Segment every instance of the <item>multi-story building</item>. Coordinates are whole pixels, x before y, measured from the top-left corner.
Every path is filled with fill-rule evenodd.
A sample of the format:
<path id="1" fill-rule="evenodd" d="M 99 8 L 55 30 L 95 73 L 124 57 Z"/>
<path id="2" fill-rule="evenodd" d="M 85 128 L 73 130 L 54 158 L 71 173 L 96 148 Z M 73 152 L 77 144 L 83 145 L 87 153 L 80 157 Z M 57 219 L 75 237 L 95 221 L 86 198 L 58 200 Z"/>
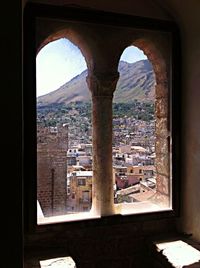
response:
<path id="1" fill-rule="evenodd" d="M 67 190 L 68 194 L 67 201 L 67 211 L 68 213 L 89 211 L 91 207 L 92 201 L 92 182 L 93 172 L 91 171 L 84 171 L 80 170 L 78 171 L 74 171 L 70 173 L 68 173 L 67 180 Z"/>

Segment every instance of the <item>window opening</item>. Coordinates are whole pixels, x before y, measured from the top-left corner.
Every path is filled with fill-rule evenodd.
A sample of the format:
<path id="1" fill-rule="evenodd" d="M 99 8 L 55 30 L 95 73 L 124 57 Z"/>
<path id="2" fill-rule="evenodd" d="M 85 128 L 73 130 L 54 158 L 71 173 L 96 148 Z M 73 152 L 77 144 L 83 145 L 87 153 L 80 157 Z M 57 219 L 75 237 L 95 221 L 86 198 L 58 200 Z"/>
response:
<path id="1" fill-rule="evenodd" d="M 171 34 L 159 28 L 159 32 L 149 29 L 124 27 L 122 31 L 118 31 L 118 26 L 109 25 L 105 27 L 100 24 L 68 21 L 52 22 L 52 29 L 48 28 L 48 21 L 39 17 L 36 29 L 36 46 L 40 50 L 36 58 L 37 92 L 37 208 L 39 224 L 89 218 L 93 218 L 115 214 L 132 214 L 172 209 L 172 158 L 172 149 L 174 149 L 172 142 L 172 117 L 171 112 L 175 97 L 171 91 L 174 86 L 174 54 Z M 59 48 L 59 60 L 63 63 L 60 71 L 55 59 L 56 55 L 55 47 Z M 119 54 L 128 44 L 133 44 L 124 50 L 119 61 Z M 48 54 L 46 49 L 56 44 Z M 105 40 L 99 38 L 100 33 L 105 36 Z M 85 92 L 80 94 L 77 85 Z M 40 56 L 43 57 L 43 65 L 40 64 Z M 77 72 L 68 77 L 75 68 Z M 63 49 L 66 44 L 70 50 Z M 82 56 L 78 61 L 76 55 Z M 29 140 L 34 143 L 35 137 Z M 58 33 L 58 25 L 62 26 Z M 92 40 L 91 34 L 97 38 Z M 87 67 L 84 59 L 82 53 L 87 61 Z M 32 65 L 28 72 L 32 73 Z M 91 107 L 93 121 L 91 123 Z M 112 40 L 116 47 L 111 46 Z M 49 73 L 49 67 L 53 67 Z M 34 160 L 33 154 L 30 159 Z M 38 25 L 47 26 L 47 28 Z"/>
<path id="2" fill-rule="evenodd" d="M 148 210 L 147 202 L 151 203 L 149 210 L 160 210 L 159 205 L 153 200 L 157 190 L 157 183 L 158 177 L 156 173 L 156 165 L 159 161 L 156 155 L 156 119 L 157 117 L 155 108 L 156 98 L 156 78 L 152 64 L 142 50 L 132 45 L 126 48 L 122 54 L 119 62 L 118 69 L 120 76 L 114 96 L 113 103 L 113 160 L 114 194 L 114 200 L 115 204 L 121 204 L 122 208 L 132 209 L 132 213 L 137 212 L 137 206 L 131 206 L 140 203 L 139 210 L 142 211 Z M 123 174 L 119 171 L 122 167 L 124 171 Z M 168 151 L 164 153 L 169 154 Z"/>
<path id="3" fill-rule="evenodd" d="M 37 86 L 37 191 L 38 223 L 49 217 L 89 211 L 91 207 L 92 197 L 92 147 L 91 104 L 90 94 L 86 83 L 87 67 L 83 56 L 78 48 L 66 38 L 62 38 L 48 44 L 39 51 L 36 60 Z"/>

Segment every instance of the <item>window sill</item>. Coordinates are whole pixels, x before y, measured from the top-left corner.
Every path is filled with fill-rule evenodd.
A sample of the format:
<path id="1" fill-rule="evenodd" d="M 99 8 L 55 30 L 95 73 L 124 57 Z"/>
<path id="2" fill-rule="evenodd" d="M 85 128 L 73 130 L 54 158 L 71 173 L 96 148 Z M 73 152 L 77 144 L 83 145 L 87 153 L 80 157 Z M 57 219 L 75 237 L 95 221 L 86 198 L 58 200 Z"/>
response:
<path id="1" fill-rule="evenodd" d="M 170 207 L 166 207 L 162 206 L 162 207 L 156 204 L 149 201 L 144 201 L 140 202 L 132 203 L 127 203 L 117 204 L 115 205 L 116 209 L 119 213 L 120 214 L 125 216 L 126 215 L 141 214 L 146 213 L 159 212 L 166 211 L 170 211 L 173 209 Z"/>
<path id="2" fill-rule="evenodd" d="M 169 212 L 173 209 L 169 207 L 161 207 L 149 201 L 143 201 L 144 202 L 114 204 L 114 211 L 113 215 L 108 215 L 110 216 L 119 215 L 123 216 L 143 214 L 150 213 Z M 96 212 L 93 211 L 89 211 L 91 212 L 83 212 L 65 215 L 53 216 L 47 217 L 41 216 L 43 217 L 38 217 L 37 224 L 39 225 L 54 224 L 68 222 L 72 222 L 88 220 L 93 220 L 103 218 L 99 215 L 94 213 Z"/>
<path id="3" fill-rule="evenodd" d="M 78 221 L 93 219 L 97 219 L 101 217 L 100 216 L 95 214 L 91 212 L 82 212 L 78 213 L 65 215 L 54 216 L 46 217 L 39 217 L 37 223 L 39 225 L 51 224 L 67 222 Z"/>

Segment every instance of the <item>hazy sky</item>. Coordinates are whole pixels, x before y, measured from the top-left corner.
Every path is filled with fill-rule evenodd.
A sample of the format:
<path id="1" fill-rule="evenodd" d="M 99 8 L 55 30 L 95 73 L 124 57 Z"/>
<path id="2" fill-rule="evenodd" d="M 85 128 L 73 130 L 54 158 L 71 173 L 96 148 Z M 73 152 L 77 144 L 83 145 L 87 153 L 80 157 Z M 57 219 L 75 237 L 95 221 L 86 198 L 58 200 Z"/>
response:
<path id="1" fill-rule="evenodd" d="M 43 48 L 41 50 L 38 54 L 36 60 L 36 78 L 37 92 L 37 96 L 41 96 L 59 88 L 62 85 L 70 80 L 74 77 L 79 74 L 87 68 L 85 60 L 79 49 L 76 46 L 66 39 L 63 38 L 56 41 L 51 42 Z M 143 52 L 134 46 L 129 46 L 131 47 L 126 48 L 122 54 L 121 59 L 130 63 L 138 61 L 143 59 L 147 59 Z"/>

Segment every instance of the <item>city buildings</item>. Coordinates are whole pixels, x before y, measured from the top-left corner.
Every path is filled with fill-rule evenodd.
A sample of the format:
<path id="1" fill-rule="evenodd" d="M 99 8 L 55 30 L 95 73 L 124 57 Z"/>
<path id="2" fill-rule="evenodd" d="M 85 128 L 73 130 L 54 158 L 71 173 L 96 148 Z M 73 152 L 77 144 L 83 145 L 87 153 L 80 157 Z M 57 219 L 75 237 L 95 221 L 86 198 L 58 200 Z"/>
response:
<path id="1" fill-rule="evenodd" d="M 85 129 L 92 131 L 91 120 L 82 115 L 79 111 L 79 107 L 76 104 L 77 110 L 73 107 L 73 111 L 61 118 L 56 109 L 47 113 L 38 108 L 38 136 L 37 154 L 38 172 L 37 176 L 38 184 L 37 188 L 38 196 L 38 201 L 45 216 L 76 213 L 90 211 L 92 204 L 92 185 L 93 181 L 92 158 L 93 160 L 91 137 L 85 134 Z M 114 203 L 128 203 L 144 201 L 148 199 L 154 194 L 156 186 L 156 175 L 154 163 L 155 155 L 155 120 L 145 121 L 135 119 L 125 115 L 121 117 L 115 117 L 113 124 L 113 197 Z M 54 119 L 54 126 L 44 126 L 50 125 Z"/>

